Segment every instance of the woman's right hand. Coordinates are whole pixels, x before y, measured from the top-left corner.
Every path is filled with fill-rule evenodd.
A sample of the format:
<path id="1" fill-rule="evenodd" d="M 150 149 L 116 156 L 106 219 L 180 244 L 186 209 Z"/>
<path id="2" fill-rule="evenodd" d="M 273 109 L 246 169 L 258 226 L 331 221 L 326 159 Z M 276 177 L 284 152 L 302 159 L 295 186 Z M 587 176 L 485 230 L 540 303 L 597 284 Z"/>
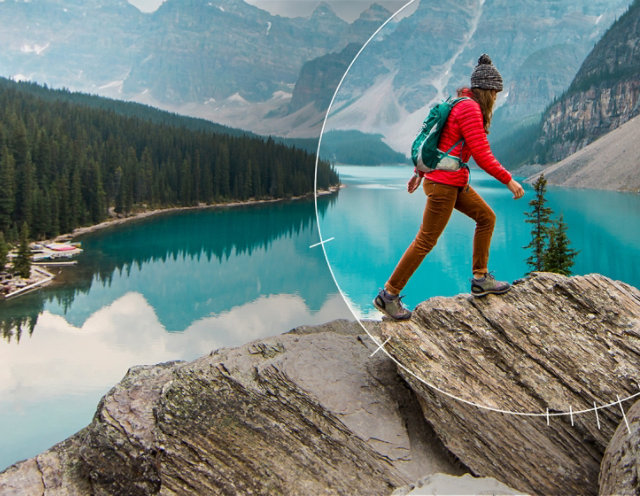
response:
<path id="1" fill-rule="evenodd" d="M 518 199 L 524 196 L 524 190 L 522 186 L 516 181 L 512 179 L 511 180 L 507 185 L 508 189 L 512 192 L 514 196 L 513 197 L 514 199 Z"/>
<path id="2" fill-rule="evenodd" d="M 414 174 L 408 182 L 407 185 L 407 190 L 409 193 L 413 193 L 419 186 L 421 182 L 422 178 L 421 176 L 417 175 Z"/>

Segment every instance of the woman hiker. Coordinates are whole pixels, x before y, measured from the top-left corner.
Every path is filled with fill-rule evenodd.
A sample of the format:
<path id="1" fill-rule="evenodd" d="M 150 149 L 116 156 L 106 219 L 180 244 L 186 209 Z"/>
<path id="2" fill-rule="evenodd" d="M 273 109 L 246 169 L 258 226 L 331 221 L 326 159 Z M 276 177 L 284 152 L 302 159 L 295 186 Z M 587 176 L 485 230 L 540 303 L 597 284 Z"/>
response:
<path id="1" fill-rule="evenodd" d="M 505 293 L 511 288 L 509 283 L 495 280 L 492 274 L 488 272 L 488 261 L 491 238 L 495 222 L 495 213 L 469 184 L 469 171 L 466 166 L 455 170 L 436 169 L 426 173 L 417 170 L 407 185 L 408 192 L 413 193 L 425 177 L 424 188 L 427 199 L 422 224 L 414 240 L 405 252 L 391 276 L 373 302 L 376 308 L 395 320 L 405 320 L 411 318 L 411 313 L 402 303 L 399 294 L 422 261 L 435 245 L 455 208 L 476 221 L 473 248 L 471 292 L 474 296 Z M 523 188 L 496 159 L 491 151 L 487 138 L 497 93 L 503 89 L 502 77 L 487 54 L 482 54 L 471 76 L 471 88 L 458 89 L 458 96 L 467 97 L 454 105 L 444 126 L 438 144 L 440 150 L 449 150 L 449 155 L 459 158 L 462 163 L 466 163 L 471 155 L 481 168 L 507 186 L 517 200 L 525 194 Z M 453 147 L 462 140 L 462 144 Z"/>

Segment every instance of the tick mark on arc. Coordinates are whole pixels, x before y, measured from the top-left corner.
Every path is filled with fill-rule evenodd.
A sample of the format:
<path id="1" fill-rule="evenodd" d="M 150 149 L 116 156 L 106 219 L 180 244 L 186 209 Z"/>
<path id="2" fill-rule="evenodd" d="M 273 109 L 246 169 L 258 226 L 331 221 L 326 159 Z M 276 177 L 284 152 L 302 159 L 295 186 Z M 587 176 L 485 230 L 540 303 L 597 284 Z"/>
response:
<path id="1" fill-rule="evenodd" d="M 321 245 L 330 241 L 331 241 L 335 239 L 336 238 L 332 237 L 314 244 L 309 246 L 309 248 L 313 248 Z"/>
<path id="2" fill-rule="evenodd" d="M 594 409 L 596 417 L 597 425 L 598 429 L 600 430 L 600 423 L 597 408 L 596 402 L 594 400 Z"/>
<path id="3" fill-rule="evenodd" d="M 571 405 L 570 404 L 569 409 L 570 413 L 571 425 L 574 426 L 573 413 Z"/>
<path id="4" fill-rule="evenodd" d="M 546 416 L 547 426 L 549 426 L 550 425 L 549 420 L 549 410 L 547 407 L 546 412 Z"/>
<path id="5" fill-rule="evenodd" d="M 631 432 L 629 424 L 620 399 L 619 395 L 616 395 L 617 399 L 618 399 L 618 403 L 621 411 L 629 434 L 631 434 Z"/>

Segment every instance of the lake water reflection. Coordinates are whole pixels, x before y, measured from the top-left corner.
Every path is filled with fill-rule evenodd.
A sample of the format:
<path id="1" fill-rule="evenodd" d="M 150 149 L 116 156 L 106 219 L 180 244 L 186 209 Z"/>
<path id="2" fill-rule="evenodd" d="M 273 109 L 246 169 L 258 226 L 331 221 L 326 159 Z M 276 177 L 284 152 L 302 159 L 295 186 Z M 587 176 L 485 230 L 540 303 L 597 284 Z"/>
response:
<path id="1" fill-rule="evenodd" d="M 100 396 L 121 379 L 130 366 L 180 359 L 187 361 L 219 347 L 239 345 L 258 338 L 281 333 L 301 324 L 313 324 L 350 316 L 328 272 L 322 251 L 308 247 L 318 241 L 313 201 L 297 201 L 263 205 L 170 213 L 82 237 L 84 253 L 77 266 L 64 272 L 65 284 L 1 303 L 0 308 L 4 337 L 0 344 L 0 468 L 40 452 L 83 427 L 90 421 Z M 321 198 L 319 211 L 324 212 L 335 199 Z M 17 322 L 22 322 L 22 331 L 18 332 Z"/>

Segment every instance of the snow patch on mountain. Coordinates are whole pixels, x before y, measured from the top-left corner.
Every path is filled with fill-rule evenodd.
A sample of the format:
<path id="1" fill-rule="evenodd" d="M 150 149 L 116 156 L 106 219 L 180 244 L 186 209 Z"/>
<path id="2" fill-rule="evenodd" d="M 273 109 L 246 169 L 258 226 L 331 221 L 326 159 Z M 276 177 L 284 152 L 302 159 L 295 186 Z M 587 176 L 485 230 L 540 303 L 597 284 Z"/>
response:
<path id="1" fill-rule="evenodd" d="M 100 86 L 97 88 L 102 92 L 120 95 L 122 91 L 124 80 L 115 80 Z"/>
<path id="2" fill-rule="evenodd" d="M 27 76 L 23 74 L 15 74 L 10 77 L 13 81 L 20 82 L 26 82 L 31 81 L 31 77 Z"/>
<path id="3" fill-rule="evenodd" d="M 49 48 L 50 44 L 51 43 L 47 43 L 44 45 L 39 45 L 34 43 L 33 45 L 27 44 L 22 45 L 20 49 L 21 53 L 34 53 L 37 55 L 41 55 L 45 50 Z"/>
<path id="4" fill-rule="evenodd" d="M 246 104 L 248 103 L 246 99 L 241 96 L 238 92 L 237 92 L 227 98 L 226 101 L 229 102 L 242 104 Z"/>
<path id="5" fill-rule="evenodd" d="M 447 98 L 447 88 L 453 75 L 453 68 L 461 54 L 465 51 L 476 32 L 483 12 L 484 0 L 478 0 L 469 29 L 460 45 L 449 59 L 441 65 L 432 67 L 433 78 L 425 81 L 425 86 L 432 85 L 436 90 L 436 95 L 417 110 L 410 112 L 401 104 L 394 88 L 394 80 L 398 72 L 397 70 L 377 78 L 370 87 L 366 89 L 362 95 L 355 100 L 343 102 L 332 109 L 325 130 L 356 130 L 366 133 L 381 134 L 385 137 L 383 141 L 395 150 L 404 153 L 408 150 L 431 106 Z"/>

